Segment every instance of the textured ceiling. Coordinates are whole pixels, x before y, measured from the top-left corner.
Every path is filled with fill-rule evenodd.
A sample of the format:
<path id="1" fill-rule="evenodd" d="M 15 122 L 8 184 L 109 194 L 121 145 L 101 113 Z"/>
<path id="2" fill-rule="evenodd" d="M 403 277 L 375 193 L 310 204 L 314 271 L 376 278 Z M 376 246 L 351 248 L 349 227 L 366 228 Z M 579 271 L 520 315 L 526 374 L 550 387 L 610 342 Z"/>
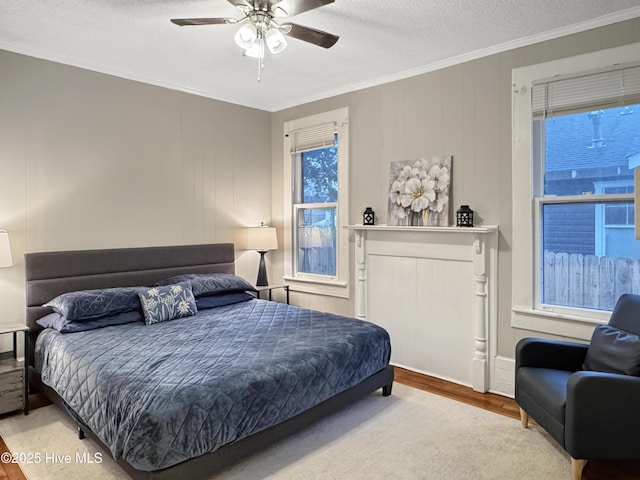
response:
<path id="1" fill-rule="evenodd" d="M 465 60 L 550 38 L 640 16 L 640 0 L 337 0 L 332 4 L 291 17 L 290 21 L 340 35 L 338 43 L 328 50 L 290 38 L 288 50 L 277 56 L 267 55 L 261 81 L 257 83 L 257 61 L 243 56 L 233 39 L 237 25 L 218 25 L 179 27 L 169 22 L 171 18 L 211 17 L 242 17 L 241 12 L 224 0 L 0 0 L 0 49 L 7 50 L 234 103 L 271 111 L 421 73 Z"/>

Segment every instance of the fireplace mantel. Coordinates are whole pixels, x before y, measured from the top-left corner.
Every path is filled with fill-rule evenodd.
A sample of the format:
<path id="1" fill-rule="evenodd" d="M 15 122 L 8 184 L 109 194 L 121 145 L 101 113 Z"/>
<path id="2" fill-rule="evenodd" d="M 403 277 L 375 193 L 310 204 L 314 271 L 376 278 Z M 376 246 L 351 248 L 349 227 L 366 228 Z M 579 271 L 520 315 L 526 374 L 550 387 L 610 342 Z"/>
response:
<path id="1" fill-rule="evenodd" d="M 477 391 L 485 392 L 491 389 L 491 360 L 496 357 L 497 301 L 497 248 L 498 226 L 488 225 L 473 227 L 424 227 L 377 225 L 351 225 L 346 227 L 355 235 L 355 313 L 357 317 L 379 324 L 388 330 L 392 339 L 392 363 L 410 369 L 470 386 Z"/>

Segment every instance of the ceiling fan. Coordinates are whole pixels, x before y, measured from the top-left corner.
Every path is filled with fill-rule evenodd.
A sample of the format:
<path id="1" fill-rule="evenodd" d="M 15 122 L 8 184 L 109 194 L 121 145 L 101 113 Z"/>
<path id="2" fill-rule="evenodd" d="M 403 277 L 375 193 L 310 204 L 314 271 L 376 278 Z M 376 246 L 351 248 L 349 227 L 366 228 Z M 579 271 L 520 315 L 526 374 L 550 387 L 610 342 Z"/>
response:
<path id="1" fill-rule="evenodd" d="M 244 13 L 244 17 L 237 19 L 225 17 L 215 18 L 197 18 L 171 19 L 172 23 L 181 26 L 188 26 L 222 24 L 241 24 L 234 37 L 236 44 L 243 49 L 245 55 L 259 60 L 258 69 L 258 80 L 259 82 L 266 48 L 272 54 L 278 54 L 285 50 L 287 46 L 285 35 L 325 48 L 331 48 L 340 37 L 323 31 L 289 22 L 279 23 L 275 18 L 290 17 L 332 3 L 336 0 L 226 0 Z"/>

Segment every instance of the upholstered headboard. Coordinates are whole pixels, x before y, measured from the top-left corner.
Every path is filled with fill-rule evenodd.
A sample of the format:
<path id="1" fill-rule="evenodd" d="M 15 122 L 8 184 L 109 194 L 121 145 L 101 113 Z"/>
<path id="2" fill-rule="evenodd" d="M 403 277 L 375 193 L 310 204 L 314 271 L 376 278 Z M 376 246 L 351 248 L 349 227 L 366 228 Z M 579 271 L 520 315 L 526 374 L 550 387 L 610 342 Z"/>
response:
<path id="1" fill-rule="evenodd" d="M 26 290 L 26 323 L 33 332 L 42 329 L 35 321 L 52 310 L 41 305 L 58 295 L 71 291 L 122 286 L 152 285 L 156 282 L 170 276 L 186 273 L 235 273 L 234 258 L 234 245 L 230 243 L 218 244 L 91 250 L 29 253 L 25 255 Z"/>

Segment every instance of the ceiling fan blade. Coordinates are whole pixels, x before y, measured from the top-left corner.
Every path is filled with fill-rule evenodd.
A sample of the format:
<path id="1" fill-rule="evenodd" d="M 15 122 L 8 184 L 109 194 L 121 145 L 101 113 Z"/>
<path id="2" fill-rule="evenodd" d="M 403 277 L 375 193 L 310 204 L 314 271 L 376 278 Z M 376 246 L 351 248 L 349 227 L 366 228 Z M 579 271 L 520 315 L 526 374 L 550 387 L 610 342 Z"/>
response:
<path id="1" fill-rule="evenodd" d="M 235 7 L 241 10 L 246 13 L 247 13 L 253 10 L 253 2 L 251 2 L 247 0 L 226 0 L 230 3 Z"/>
<path id="2" fill-rule="evenodd" d="M 237 23 L 237 20 L 230 18 L 192 18 L 188 19 L 171 19 L 170 21 L 175 24 L 181 26 L 200 25 L 223 24 Z"/>
<path id="3" fill-rule="evenodd" d="M 319 30 L 291 23 L 285 23 L 281 25 L 283 28 L 283 33 L 291 37 L 326 48 L 330 48 L 338 41 L 339 37 L 335 35 Z M 285 31 L 289 28 L 291 29 L 287 32 Z"/>
<path id="4" fill-rule="evenodd" d="M 271 10 L 275 16 L 292 16 L 321 7 L 328 4 L 334 3 L 335 0 L 282 0 L 272 5 Z M 234 2 L 231 0 L 227 0 L 229 1 Z"/>

